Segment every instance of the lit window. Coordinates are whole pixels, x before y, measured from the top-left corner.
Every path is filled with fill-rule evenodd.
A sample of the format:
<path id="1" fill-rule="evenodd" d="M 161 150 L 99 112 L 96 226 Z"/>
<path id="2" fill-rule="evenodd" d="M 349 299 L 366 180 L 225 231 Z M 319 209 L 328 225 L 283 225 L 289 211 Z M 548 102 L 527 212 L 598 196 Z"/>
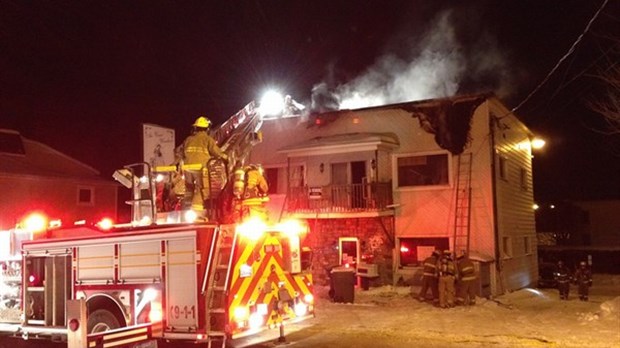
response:
<path id="1" fill-rule="evenodd" d="M 79 187 L 78 190 L 78 205 L 93 205 L 94 203 L 94 190 L 93 188 L 85 187 Z"/>
<path id="2" fill-rule="evenodd" d="M 397 157 L 397 179 L 398 187 L 432 186 L 437 185 L 449 185 L 449 178 L 448 153 L 436 154 Z"/>

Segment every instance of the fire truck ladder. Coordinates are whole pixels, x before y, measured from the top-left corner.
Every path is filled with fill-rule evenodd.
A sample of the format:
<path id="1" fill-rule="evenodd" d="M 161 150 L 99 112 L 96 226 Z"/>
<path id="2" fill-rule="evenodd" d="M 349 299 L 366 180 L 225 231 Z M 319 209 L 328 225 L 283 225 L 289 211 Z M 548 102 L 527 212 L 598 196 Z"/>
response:
<path id="1" fill-rule="evenodd" d="M 131 189 L 132 193 L 132 198 L 124 203 L 131 205 L 132 218 L 132 222 L 140 222 L 146 217 L 150 218 L 154 222 L 156 218 L 155 189 L 152 177 L 152 170 L 150 164 L 145 162 L 140 162 L 127 165 L 122 170 L 118 170 L 114 173 L 113 177 L 126 187 Z"/>
<path id="2" fill-rule="evenodd" d="M 472 155 L 472 153 L 464 153 L 459 155 L 456 181 L 455 204 L 455 216 L 453 242 L 453 252 L 458 255 L 464 253 L 469 254 L 470 240 L 471 196 L 472 198 L 471 189 Z"/>
<path id="3" fill-rule="evenodd" d="M 219 228 L 215 230 L 211 245 L 211 249 L 202 288 L 202 292 L 206 297 L 206 322 L 207 334 L 209 338 L 208 347 L 225 347 L 227 337 L 225 328 L 228 321 L 227 304 L 227 292 L 234 247 L 236 243 L 236 236 L 231 235 L 230 231 Z"/>

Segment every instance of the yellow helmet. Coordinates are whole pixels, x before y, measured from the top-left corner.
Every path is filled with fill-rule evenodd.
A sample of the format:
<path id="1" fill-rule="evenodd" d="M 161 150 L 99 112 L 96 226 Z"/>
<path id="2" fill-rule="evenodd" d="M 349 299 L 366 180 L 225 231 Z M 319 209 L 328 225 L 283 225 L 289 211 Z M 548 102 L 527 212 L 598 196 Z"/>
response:
<path id="1" fill-rule="evenodd" d="M 211 125 L 211 121 L 207 118 L 203 116 L 197 118 L 193 125 L 194 127 L 203 128 L 207 128 Z"/>

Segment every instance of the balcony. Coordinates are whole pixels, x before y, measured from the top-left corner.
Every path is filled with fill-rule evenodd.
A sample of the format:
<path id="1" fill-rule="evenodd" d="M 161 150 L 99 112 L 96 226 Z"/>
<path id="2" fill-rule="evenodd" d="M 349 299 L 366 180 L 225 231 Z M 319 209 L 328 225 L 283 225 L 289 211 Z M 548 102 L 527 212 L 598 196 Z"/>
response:
<path id="1" fill-rule="evenodd" d="M 372 216 L 393 215 L 392 211 L 388 206 L 393 203 L 392 190 L 391 183 L 370 183 L 366 184 L 332 185 L 320 186 L 293 187 L 288 195 L 286 207 L 287 213 L 296 215 L 315 216 L 337 216 L 337 214 L 364 216 Z"/>

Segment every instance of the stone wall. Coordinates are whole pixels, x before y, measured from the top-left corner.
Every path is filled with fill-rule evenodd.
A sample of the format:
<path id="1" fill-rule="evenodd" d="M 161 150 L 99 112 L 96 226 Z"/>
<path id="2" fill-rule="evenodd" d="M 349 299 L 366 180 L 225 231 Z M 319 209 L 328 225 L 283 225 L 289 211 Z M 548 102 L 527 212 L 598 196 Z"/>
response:
<path id="1" fill-rule="evenodd" d="M 371 218 L 349 218 L 309 220 L 310 232 L 306 243 L 313 249 L 312 273 L 317 284 L 328 284 L 328 272 L 333 267 L 338 266 L 339 257 L 338 242 L 340 237 L 357 237 L 360 244 L 360 252 L 365 262 L 378 265 L 379 277 L 371 281 L 371 285 L 392 284 L 392 268 L 394 241 L 394 222 L 393 217 L 373 217 Z"/>

